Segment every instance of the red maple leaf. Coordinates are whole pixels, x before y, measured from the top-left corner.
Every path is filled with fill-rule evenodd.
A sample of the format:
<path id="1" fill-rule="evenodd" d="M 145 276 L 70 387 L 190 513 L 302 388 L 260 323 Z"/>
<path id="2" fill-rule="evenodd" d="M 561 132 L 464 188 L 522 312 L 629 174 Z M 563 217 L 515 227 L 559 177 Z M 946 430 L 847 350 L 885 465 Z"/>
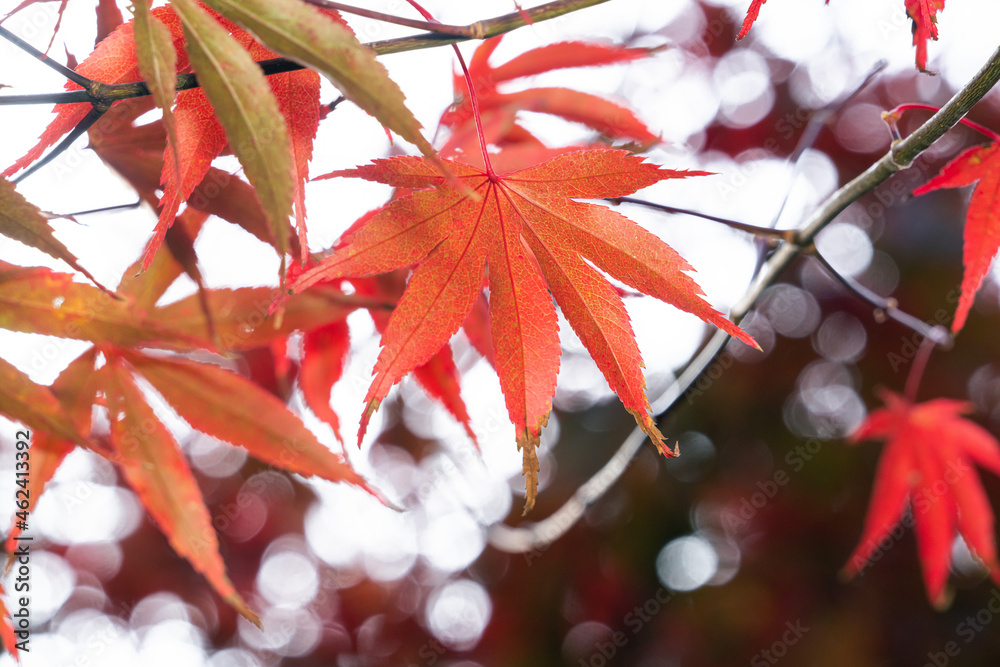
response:
<path id="1" fill-rule="evenodd" d="M 77 69 L 80 74 L 94 80 L 109 84 L 124 83 L 142 79 L 139 71 L 134 39 L 134 23 L 130 22 L 119 27 L 106 39 L 100 43 L 93 53 L 82 62 Z M 58 104 L 54 109 L 56 117 L 43 132 L 38 143 L 25 155 L 1 173 L 0 177 L 7 178 L 36 161 L 48 147 L 54 144 L 63 136 L 69 132 L 85 117 L 92 107 L 90 103 Z M 183 34 L 179 19 L 170 7 L 163 7 L 153 10 L 153 15 L 170 29 L 179 55 L 183 53 Z M 67 81 L 66 90 L 80 90 L 81 86 Z M 178 68 L 187 67 L 187 58 L 178 59 Z"/>
<path id="2" fill-rule="evenodd" d="M 748 10 L 740 31 L 737 36 L 737 40 L 743 39 L 747 35 L 758 16 L 763 4 L 765 4 L 767 0 L 752 0 L 751 4 Z"/>
<path id="3" fill-rule="evenodd" d="M 916 48 L 916 65 L 922 71 L 926 71 L 927 53 L 927 43 L 928 39 L 938 40 L 937 18 L 936 13 L 944 8 L 945 0 L 905 0 L 905 8 L 912 21 L 913 44 Z"/>
<path id="4" fill-rule="evenodd" d="M 349 329 L 346 321 L 341 320 L 303 332 L 302 341 L 301 371 L 299 375 L 299 384 L 307 405 L 319 417 L 329 424 L 340 442 L 345 442 L 340 434 L 340 420 L 330 405 L 332 388 L 342 377 L 349 349 Z M 413 376 L 430 397 L 438 401 L 465 429 L 470 438 L 479 446 L 464 402 L 461 397 L 459 372 L 454 362 L 450 346 L 445 345 L 429 361 L 413 369 Z M 378 332 L 383 334 L 388 324 L 390 311 L 404 292 L 406 272 L 398 271 L 378 276 L 351 279 L 356 295 L 363 300 L 359 305 L 366 305 Z M 298 269 L 293 266 L 292 275 L 297 275 Z M 324 281 L 331 285 L 341 281 Z"/>
<path id="5" fill-rule="evenodd" d="M 588 263 L 635 288 L 692 313 L 752 345 L 753 339 L 704 302 L 686 261 L 660 239 L 609 208 L 572 201 L 576 198 L 620 197 L 662 180 L 704 174 L 663 169 L 621 150 L 595 149 L 566 153 L 534 167 L 501 174 L 456 162 L 447 162 L 462 188 L 453 186 L 434 166 L 419 157 L 392 158 L 332 175 L 359 177 L 414 191 L 396 199 L 354 227 L 341 247 L 291 284 L 295 292 L 336 277 L 372 275 L 418 264 L 385 330 L 359 433 L 361 440 L 370 417 L 390 390 L 405 374 L 430 360 L 462 325 L 487 281 L 494 362 L 523 457 L 527 488 L 526 512 L 534 502 L 537 465 L 535 449 L 551 408 L 560 354 L 557 320 L 553 297 L 621 400 L 664 454 L 671 455 L 649 412 L 640 355 L 624 305 L 613 287 Z"/>
<path id="6" fill-rule="evenodd" d="M 945 601 L 945 587 L 956 533 L 961 535 L 972 552 L 985 564 L 994 580 L 1000 582 L 1000 575 L 993 532 L 994 516 L 991 506 L 971 463 L 976 463 L 1000 475 L 1000 445 L 990 433 L 960 415 L 971 411 L 971 406 L 963 401 L 937 399 L 916 405 L 898 394 L 886 391 L 881 395 L 887 407 L 873 411 L 851 437 L 852 442 L 875 437 L 888 440 L 878 466 L 873 493 L 861 540 L 845 567 L 845 574 L 852 576 L 862 570 L 874 554 L 883 550 L 892 530 L 902 519 L 905 507 L 909 501 L 928 596 L 933 604 L 940 606 Z"/>
<path id="7" fill-rule="evenodd" d="M 602 97 L 566 88 L 532 88 L 506 93 L 500 92 L 499 86 L 528 77 L 560 69 L 599 66 L 632 61 L 649 56 L 654 50 L 643 48 L 630 48 L 582 42 L 563 42 L 532 49 L 500 65 L 493 66 L 488 62 L 503 38 L 499 36 L 485 41 L 475 52 L 469 64 L 469 73 L 476 90 L 486 142 L 504 147 L 518 145 L 543 146 L 541 141 L 516 122 L 519 111 L 546 113 L 585 125 L 613 139 L 632 139 L 647 147 L 660 140 L 632 111 Z M 456 74 L 454 80 L 455 103 L 441 116 L 440 125 L 452 130 L 450 141 L 440 150 L 443 155 L 455 155 L 460 148 L 471 157 L 479 150 L 478 138 L 468 86 L 464 75 Z"/>
<path id="8" fill-rule="evenodd" d="M 997 144 L 970 148 L 962 153 L 942 169 L 941 173 L 914 191 L 914 195 L 921 195 L 937 189 L 967 186 L 978 181 L 971 198 L 965 222 L 963 262 L 965 269 L 961 287 L 961 294 L 952 326 L 952 331 L 957 332 L 964 326 L 975 297 L 1000 247 L 1000 152 Z"/>
<path id="9" fill-rule="evenodd" d="M 147 247 L 143 269 L 148 268 L 153 254 L 160 246 L 168 228 L 172 225 L 181 204 L 189 198 L 208 174 L 213 160 L 223 152 L 228 142 L 226 133 L 202 88 L 177 93 L 175 113 L 178 147 L 165 146 L 161 180 L 163 193 L 159 200 L 161 209 L 155 232 Z M 296 174 L 294 195 L 295 215 L 301 253 L 306 251 L 304 183 L 308 178 L 308 166 L 320 118 L 320 76 L 311 69 L 273 75 L 268 79 L 280 110 L 288 125 Z M 104 83 L 119 83 L 141 79 L 134 35 L 134 22 L 130 21 L 112 32 L 77 69 L 80 74 Z M 0 175 L 7 177 L 27 167 L 74 127 L 91 110 L 89 103 L 56 106 L 57 118 L 46 128 L 37 145 Z M 152 10 L 152 17 L 168 27 L 177 55 L 176 68 L 178 73 L 189 71 L 189 61 L 184 48 L 185 38 L 181 20 L 169 5 Z M 277 58 L 278 54 L 266 48 L 233 22 L 212 14 L 257 61 Z M 326 16 L 346 27 L 338 12 L 323 9 Z M 68 82 L 66 90 L 78 90 L 81 86 Z"/>

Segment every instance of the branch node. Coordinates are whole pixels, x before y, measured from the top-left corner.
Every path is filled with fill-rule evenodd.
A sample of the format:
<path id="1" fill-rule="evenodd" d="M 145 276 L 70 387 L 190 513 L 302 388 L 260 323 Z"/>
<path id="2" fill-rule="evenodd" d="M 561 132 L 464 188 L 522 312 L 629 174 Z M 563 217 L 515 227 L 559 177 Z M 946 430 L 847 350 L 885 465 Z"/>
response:
<path id="1" fill-rule="evenodd" d="M 897 147 L 903 140 L 899 138 L 894 138 L 891 145 L 890 149 L 887 154 L 888 162 L 898 170 L 904 170 L 909 168 L 912 164 L 912 160 L 898 159 L 897 156 Z"/>

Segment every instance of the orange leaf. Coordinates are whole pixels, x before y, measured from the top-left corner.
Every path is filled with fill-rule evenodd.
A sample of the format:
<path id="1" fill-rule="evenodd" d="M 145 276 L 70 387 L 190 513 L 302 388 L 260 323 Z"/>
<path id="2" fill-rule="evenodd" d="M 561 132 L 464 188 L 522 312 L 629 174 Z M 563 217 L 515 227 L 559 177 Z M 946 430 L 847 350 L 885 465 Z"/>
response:
<path id="1" fill-rule="evenodd" d="M 237 592 L 225 571 L 212 521 L 192 472 L 172 435 L 158 419 L 128 369 L 120 359 L 113 355 L 102 370 L 110 425 L 110 440 L 115 453 L 115 461 L 151 516 L 167 537 L 173 549 L 188 560 L 198 572 L 205 576 L 220 595 L 242 615 L 260 627 L 260 621 Z"/>
<path id="2" fill-rule="evenodd" d="M 98 4 L 96 8 L 97 28 L 97 37 L 96 44 L 101 42 L 123 23 L 123 17 L 116 0 L 98 0 Z"/>
<path id="3" fill-rule="evenodd" d="M 79 73 L 91 79 L 108 84 L 124 83 L 141 80 L 133 34 L 133 23 L 129 22 L 116 29 L 108 38 L 101 42 L 95 50 L 77 69 Z M 0 177 L 6 178 L 27 167 L 38 159 L 46 149 L 75 127 L 93 107 L 88 103 L 56 105 L 54 112 L 57 116 L 43 133 L 38 144 L 25 155 L 1 173 Z M 166 24 L 174 38 L 175 48 L 179 48 L 182 38 L 180 21 L 168 6 L 152 10 L 152 16 Z M 80 90 L 81 87 L 71 82 L 66 82 L 66 90 Z M 178 68 L 187 67 L 186 58 L 179 58 Z"/>
<path id="4" fill-rule="evenodd" d="M 604 65 L 631 61 L 648 56 L 653 50 L 573 42 L 558 43 L 530 50 L 495 68 L 489 64 L 489 59 L 500 42 L 501 36 L 485 41 L 475 52 L 470 62 L 469 70 L 485 120 L 486 115 L 492 116 L 485 135 L 487 143 L 502 145 L 513 141 L 522 142 L 533 137 L 513 121 L 518 110 L 552 114 L 574 122 L 582 123 L 612 138 L 632 138 L 646 144 L 655 144 L 659 139 L 631 111 L 597 96 L 562 88 L 531 88 L 515 93 L 503 94 L 498 91 L 498 84 L 559 69 Z M 456 75 L 454 85 L 457 102 L 442 115 L 440 125 L 451 128 L 453 136 L 471 132 L 474 125 L 473 112 L 465 77 Z M 454 147 L 457 142 L 449 142 L 449 147 Z"/>
<path id="5" fill-rule="evenodd" d="M 335 174 L 360 177 L 417 192 L 393 201 L 356 227 L 337 251 L 291 283 L 297 291 L 326 279 L 386 272 L 418 264 L 385 330 L 359 435 L 362 439 L 368 419 L 395 383 L 411 370 L 429 361 L 466 320 L 487 278 L 494 361 L 519 446 L 523 450 L 528 489 L 527 507 L 533 505 L 537 461 L 533 453 L 551 408 L 560 354 L 556 314 L 549 289 L 614 389 L 665 454 L 669 452 L 649 418 L 640 359 L 619 297 L 602 277 L 586 266 L 585 260 L 635 288 L 695 314 L 748 343 L 753 339 L 705 303 L 685 261 L 661 240 L 607 207 L 576 202 L 571 199 L 623 196 L 664 179 L 684 177 L 701 173 L 666 170 L 622 151 L 595 149 L 565 153 L 533 168 L 498 175 L 452 161 L 448 166 L 465 189 L 454 188 L 428 162 L 416 157 L 395 158 Z M 581 276 L 586 286 L 569 287 L 568 282 Z"/>
<path id="6" fill-rule="evenodd" d="M 204 297 L 212 314 L 218 340 L 224 350 L 243 350 L 264 345 L 277 338 L 281 338 L 296 330 L 311 330 L 342 319 L 354 309 L 354 303 L 340 291 L 330 288 L 296 296 L 289 300 L 281 325 L 275 327 L 275 321 L 266 319 L 268 308 L 273 300 L 273 288 L 254 288 L 222 289 L 207 290 Z M 150 321 L 183 332 L 206 342 L 212 339 L 200 297 L 196 294 L 158 309 L 151 314 Z"/>
<path id="7" fill-rule="evenodd" d="M 979 463 L 1000 476 L 1000 445 L 990 433 L 959 415 L 972 407 L 960 401 L 937 399 L 917 405 L 892 392 L 883 392 L 886 407 L 873 411 L 852 436 L 853 441 L 876 436 L 888 440 L 877 471 L 871 502 L 860 542 L 845 565 L 845 574 L 852 576 L 862 570 L 900 519 L 909 500 L 927 592 L 932 603 L 939 606 L 944 602 L 952 544 L 958 532 L 972 551 L 986 565 L 994 581 L 1000 582 L 1000 571 L 993 532 L 994 514 L 971 463 Z"/>
<path id="8" fill-rule="evenodd" d="M 63 406 L 48 387 L 36 384 L 26 375 L 0 357 L 0 412 L 12 419 L 23 423 L 30 428 L 51 433 L 82 446 L 89 446 L 87 440 L 67 414 Z"/>
<path id="9" fill-rule="evenodd" d="M 313 145 L 318 129 L 320 118 L 320 75 L 313 71 L 306 69 L 297 71 L 273 75 L 267 77 L 280 109 L 288 125 L 296 174 L 294 198 L 295 216 L 300 248 L 300 259 L 304 262 L 308 251 L 304 187 L 309 178 L 308 164 L 312 157 Z M 232 24 L 234 34 L 257 62 L 279 57 L 279 55 L 254 40 L 245 32 Z M 342 18 L 335 12 L 322 12 L 342 24 Z"/>
<path id="10" fill-rule="evenodd" d="M 96 280 L 91 273 L 78 263 L 77 258 L 55 237 L 47 219 L 43 216 L 39 209 L 22 197 L 13 185 L 0 177 L 0 234 L 19 241 L 25 244 L 38 249 L 55 258 L 62 260 L 84 275 L 105 292 L 110 292 Z"/>
<path id="11" fill-rule="evenodd" d="M 192 427 L 220 439 L 245 448 L 255 458 L 285 470 L 307 476 L 318 476 L 331 481 L 346 481 L 370 490 L 366 482 L 339 456 L 327 449 L 279 399 L 245 378 L 215 365 L 179 359 L 154 358 L 130 351 L 121 351 L 122 355 L 138 370 Z"/>
<path id="12" fill-rule="evenodd" d="M 914 195 L 921 195 L 940 188 L 962 187 L 978 181 L 970 202 L 965 223 L 963 261 L 965 269 L 961 289 L 961 294 L 952 326 L 952 331 L 957 333 L 964 325 L 974 301 L 975 294 L 981 286 L 993 260 L 1000 249 L 1000 149 L 997 144 L 970 148 L 943 168 L 940 174 L 914 191 Z"/>
<path id="13" fill-rule="evenodd" d="M 449 411 L 455 419 L 461 423 L 472 440 L 478 447 L 478 441 L 472 428 L 467 409 L 461 395 L 458 369 L 455 367 L 450 348 L 446 345 L 426 363 L 415 368 L 413 372 L 414 377 L 425 391 Z M 406 284 L 406 271 L 398 271 L 371 278 L 358 278 L 351 280 L 358 293 L 370 296 L 385 303 L 397 303 L 404 292 Z M 389 323 L 391 310 L 368 309 L 379 334 L 384 333 Z"/>
<path id="14" fill-rule="evenodd" d="M 95 352 L 92 348 L 71 363 L 57 378 L 51 387 L 51 392 L 62 404 L 70 421 L 80 433 L 88 433 L 90 429 L 91 410 L 97 387 L 90 382 L 93 375 Z M 59 436 L 49 430 L 38 430 L 33 433 L 30 451 L 30 475 L 27 474 L 28 512 L 31 512 L 64 458 L 75 448 L 74 441 Z M 15 515 L 4 546 L 10 555 L 16 551 L 15 537 L 22 532 Z"/>
<path id="15" fill-rule="evenodd" d="M 53 272 L 45 268 L 13 266 L 0 261 L 0 327 L 16 331 L 128 346 L 148 344 L 169 349 L 187 350 L 207 347 L 205 340 L 176 329 L 168 322 L 162 323 L 151 320 L 149 310 L 131 301 L 114 299 L 91 285 L 74 282 L 71 275 Z"/>
<path id="16" fill-rule="evenodd" d="M 648 57 L 654 50 L 643 48 L 633 48 L 593 43 L 575 42 L 562 42 L 533 49 L 519 55 L 505 63 L 491 69 L 491 77 L 493 82 L 507 81 L 519 78 L 541 74 L 559 69 L 606 65 L 631 61 Z M 494 39 L 499 43 L 501 36 Z"/>
<path id="17" fill-rule="evenodd" d="M 331 391 L 332 387 L 342 375 L 349 348 L 349 331 L 346 321 L 338 321 L 307 331 L 303 336 L 303 347 L 300 372 L 298 377 L 305 401 L 314 414 L 330 425 L 339 441 L 343 444 L 338 417 L 330 405 Z"/>

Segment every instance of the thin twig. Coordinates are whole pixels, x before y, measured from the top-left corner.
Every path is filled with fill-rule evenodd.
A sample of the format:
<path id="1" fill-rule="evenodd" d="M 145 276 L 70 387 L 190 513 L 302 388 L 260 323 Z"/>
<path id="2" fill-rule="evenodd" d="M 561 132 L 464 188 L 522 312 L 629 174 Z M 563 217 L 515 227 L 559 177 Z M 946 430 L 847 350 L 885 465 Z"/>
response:
<path id="1" fill-rule="evenodd" d="M 934 343 L 930 338 L 926 338 L 919 347 L 905 384 L 904 393 L 905 397 L 911 402 L 916 402 L 918 391 L 931 354 L 936 347 Z"/>
<path id="2" fill-rule="evenodd" d="M 811 255 L 825 270 L 828 275 L 835 279 L 851 292 L 872 306 L 887 317 L 928 339 L 934 343 L 947 349 L 953 345 L 954 339 L 945 327 L 930 325 L 916 317 L 900 310 L 896 299 L 882 297 L 857 281 L 853 277 L 839 273 L 819 251 L 815 250 Z"/>
<path id="3" fill-rule="evenodd" d="M 64 65 L 52 59 L 5 28 L 0 25 L 0 36 L 35 58 L 47 66 L 58 72 L 66 78 L 86 89 L 93 85 L 94 81 L 78 73 Z"/>
<path id="4" fill-rule="evenodd" d="M 466 25 L 468 36 L 439 33 L 432 33 L 368 44 L 378 55 L 453 44 L 475 38 L 487 38 L 510 31 L 531 22 L 543 21 L 608 1 L 604 0 L 557 0 L 532 9 Z M 0 96 L 0 105 L 58 104 L 87 102 L 93 105 L 94 109 L 110 107 L 113 103 L 121 100 L 151 95 L 146 81 L 117 84 L 107 84 L 83 78 L 85 90 L 51 94 Z M 92 120 L 83 128 L 83 123 L 90 118 L 90 114 L 63 141 L 40 162 L 16 179 L 21 180 L 52 160 L 71 144 L 70 137 L 74 139 L 88 129 L 96 119 Z M 304 65 L 282 58 L 258 62 L 265 76 L 304 69 Z M 194 73 L 178 75 L 176 86 L 177 92 L 201 87 Z M 20 45 L 21 40 L 5 30 L 0 34 Z M 66 77 L 76 80 L 81 75 L 64 68 Z M 34 49 L 25 43 L 25 48 Z"/>
<path id="5" fill-rule="evenodd" d="M 87 114 L 64 138 L 61 142 L 44 157 L 36 162 L 11 182 L 17 184 L 49 163 L 68 148 L 107 112 L 108 107 L 94 106 Z"/>
<path id="6" fill-rule="evenodd" d="M 784 243 L 764 265 L 744 297 L 730 312 L 730 319 L 738 323 L 750 310 L 760 295 L 804 249 L 810 246 L 815 236 L 852 203 L 900 170 L 906 168 L 925 150 L 953 126 L 1000 81 L 1000 48 L 998 48 L 979 72 L 937 113 L 907 138 L 894 143 L 889 152 L 868 169 L 834 193 L 796 230 L 794 241 Z M 636 427 L 612 458 L 562 506 L 548 517 L 538 522 L 516 527 L 500 523 L 491 526 L 488 536 L 489 544 L 500 550 L 513 553 L 521 553 L 543 549 L 568 531 L 582 516 L 587 506 L 597 501 L 623 473 L 647 436 Z M 652 403 L 652 413 L 662 416 L 678 405 L 678 400 L 707 369 L 730 337 L 723 330 L 716 330 L 709 342 L 661 397 Z"/>
<path id="7" fill-rule="evenodd" d="M 668 213 L 684 214 L 716 222 L 731 228 L 751 234 L 772 239 L 788 241 L 792 239 L 793 230 L 779 230 L 768 227 L 762 227 L 726 218 L 716 216 L 692 210 L 665 205 L 634 197 L 617 197 L 604 199 L 613 204 L 627 203 L 641 206 Z"/>
<path id="8" fill-rule="evenodd" d="M 426 33 L 414 36 L 380 41 L 367 44 L 378 56 L 453 44 L 474 39 L 484 39 L 508 32 L 526 25 L 526 19 L 536 22 L 548 20 L 610 0 L 557 0 L 525 11 L 526 17 L 517 12 L 473 23 L 466 26 L 470 34 L 480 35 L 475 37 L 434 33 Z M 144 81 L 113 85 L 91 82 L 91 90 L 75 91 L 60 93 L 0 96 L 0 105 L 58 104 L 88 102 L 93 103 L 111 103 L 125 99 L 146 96 L 151 93 Z M 281 58 L 258 62 L 265 75 L 269 75 L 304 69 L 303 65 Z M 177 91 L 200 87 L 194 74 L 185 74 L 177 76 Z"/>
<path id="9" fill-rule="evenodd" d="M 937 112 L 938 108 L 930 105 L 915 103 L 907 103 L 899 105 L 890 111 L 883 113 L 883 119 L 892 127 L 894 131 L 899 132 L 894 126 L 905 110 L 927 110 Z M 1000 135 L 991 129 L 981 124 L 964 117 L 960 122 L 964 125 L 982 134 L 995 142 L 1000 142 Z"/>
<path id="10" fill-rule="evenodd" d="M 114 211 L 138 208 L 142 203 L 142 198 L 133 203 L 112 205 L 67 213 L 57 213 L 49 212 L 45 213 L 46 219 L 72 219 L 76 217 L 81 216 Z"/>
<path id="11" fill-rule="evenodd" d="M 481 37 L 472 33 L 471 26 L 457 26 L 405 18 L 372 10 L 357 7 L 329 0 L 304 0 L 304 2 L 315 6 L 339 11 L 377 20 L 382 22 L 404 26 L 439 34 L 458 36 L 468 39 L 475 39 Z"/>

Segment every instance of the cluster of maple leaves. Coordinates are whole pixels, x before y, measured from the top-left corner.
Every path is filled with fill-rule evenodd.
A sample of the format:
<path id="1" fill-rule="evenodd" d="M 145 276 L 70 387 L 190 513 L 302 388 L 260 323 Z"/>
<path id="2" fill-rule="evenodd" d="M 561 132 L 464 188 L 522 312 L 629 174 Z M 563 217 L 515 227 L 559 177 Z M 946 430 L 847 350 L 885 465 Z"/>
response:
<path id="1" fill-rule="evenodd" d="M 240 446 L 276 468 L 369 488 L 341 455 L 326 448 L 285 405 L 296 382 L 309 408 L 342 435 L 329 395 L 343 370 L 350 343 L 345 316 L 360 308 L 368 311 L 383 338 L 357 439 L 393 385 L 409 373 L 474 436 L 449 342 L 460 328 L 497 373 L 525 466 L 528 511 L 535 500 L 538 438 L 550 411 L 560 359 L 557 305 L 629 412 L 665 455 L 672 455 L 649 412 L 640 355 L 619 290 L 600 273 L 696 315 L 750 345 L 753 339 L 707 304 L 684 259 L 665 243 L 612 209 L 577 200 L 622 197 L 662 180 L 699 176 L 704 172 L 666 170 L 607 143 L 622 140 L 641 150 L 659 140 L 634 113 L 608 100 L 561 87 L 503 92 L 506 83 L 554 69 L 611 64 L 647 57 L 648 50 L 577 43 L 549 44 L 497 65 L 490 62 L 499 37 L 477 48 L 466 76 L 455 76 L 456 103 L 440 119 L 449 136 L 438 152 L 424 139 L 398 88 L 369 50 L 359 44 L 338 14 L 290 0 L 177 0 L 159 9 L 137 0 L 134 19 L 113 29 L 76 71 L 103 85 L 145 80 L 152 95 L 117 101 L 90 129 L 91 148 L 159 213 L 148 247 L 113 290 L 49 270 L 0 264 L 0 325 L 11 330 L 87 340 L 94 346 L 71 363 L 50 387 L 40 385 L 0 358 L 0 412 L 34 428 L 30 498 L 33 504 L 68 452 L 81 445 L 114 461 L 179 555 L 184 555 L 241 614 L 256 618 L 227 578 L 210 517 L 178 443 L 149 406 L 143 385 L 151 386 L 191 427 Z M 911 500 L 929 595 L 937 602 L 943 596 L 952 541 L 957 531 L 999 580 L 990 507 L 975 476 L 946 474 L 969 459 L 1000 473 L 1000 450 L 990 434 L 958 416 L 964 405 L 943 399 L 920 405 L 887 395 L 888 408 L 872 413 L 856 437 L 888 437 L 864 536 L 847 569 L 855 572 Z M 319 70 L 349 99 L 424 153 L 424 157 L 395 157 L 316 178 L 355 177 L 392 185 L 393 200 L 355 222 L 329 253 L 309 255 L 304 189 L 317 128 L 329 109 L 321 103 Z M 210 214 L 233 223 L 273 246 L 282 259 L 281 294 L 266 288 L 206 289 L 192 242 Z M 959 331 L 999 244 L 994 147 L 969 150 L 918 192 L 979 182 L 966 226 L 966 278 L 953 329 Z M 44 251 L 93 279 L 53 234 L 46 217 L 5 179 L 31 166 L 94 111 L 93 103 L 61 104 L 37 145 L 0 175 L 0 232 Z M 546 112 L 600 132 L 605 144 L 550 148 L 518 122 L 520 111 Z M 940 1 L 907 0 L 922 70 Z M 185 354 L 206 351 L 264 360 L 270 384 Z M 185 272 L 198 284 L 198 293 L 164 307 L 159 298 Z M 281 53 L 312 67 L 264 76 L 257 64 Z M 246 180 L 211 165 L 227 151 L 239 158 Z M 176 91 L 176 73 L 197 72 L 200 88 Z M 94 404 L 106 408 L 109 426 L 104 434 L 90 422 Z M 740 36 L 745 35 L 765 0 L 754 0 Z M 928 503 L 917 502 L 941 480 L 948 485 Z M 136 120 L 156 106 L 163 119 L 141 124 Z M 301 354 L 288 350 L 294 332 L 301 332 Z"/>

